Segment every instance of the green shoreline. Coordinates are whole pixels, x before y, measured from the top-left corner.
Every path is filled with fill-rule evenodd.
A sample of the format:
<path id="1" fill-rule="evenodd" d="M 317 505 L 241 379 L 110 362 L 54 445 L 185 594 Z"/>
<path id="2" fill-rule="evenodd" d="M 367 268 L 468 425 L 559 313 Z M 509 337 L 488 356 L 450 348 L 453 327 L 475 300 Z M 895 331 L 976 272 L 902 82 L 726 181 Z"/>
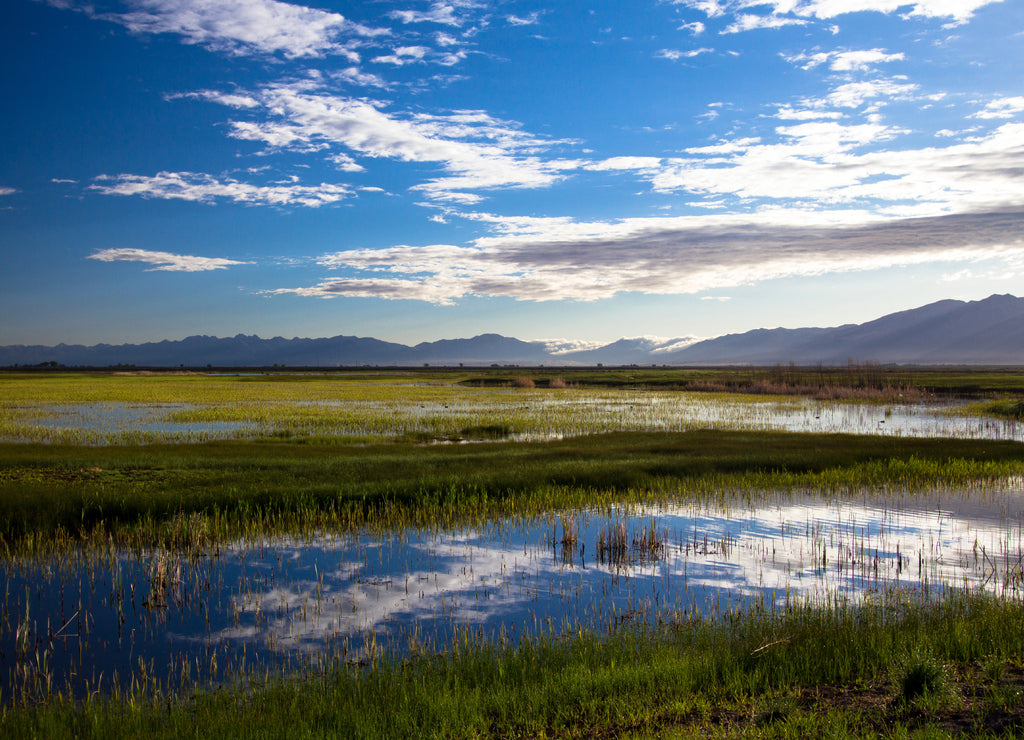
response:
<path id="1" fill-rule="evenodd" d="M 177 695 L 142 687 L 110 697 L 94 696 L 80 703 L 60 697 L 0 710 L 0 733 L 3 737 L 154 738 L 377 738 L 410 737 L 493 738 L 542 737 L 1017 737 L 1024 729 L 1024 604 L 966 595 L 925 604 L 893 597 L 883 604 L 858 608 L 796 607 L 779 616 L 753 610 L 714 621 L 671 621 L 650 629 L 622 628 L 605 637 L 582 632 L 567 638 L 539 637 L 510 650 L 467 638 L 442 655 L 414 655 L 398 663 L 380 663 L 370 668 L 339 667 L 325 672 L 296 677 L 250 677 L 248 685 Z"/>
<path id="2" fill-rule="evenodd" d="M 678 498 L 715 499 L 730 491 L 738 497 L 776 489 L 806 489 L 824 494 L 859 487 L 910 489 L 946 485 L 975 485 L 1024 475 L 1024 444 L 1017 442 L 702 430 L 678 433 L 611 433 L 544 443 L 501 442 L 459 445 L 396 443 L 359 446 L 239 442 L 111 447 L 0 444 L 0 553 L 53 549 L 110 538 L 123 544 L 201 546 L 217 539 L 288 531 L 382 529 L 406 526 L 449 526 L 490 517 L 533 515 L 567 508 Z"/>

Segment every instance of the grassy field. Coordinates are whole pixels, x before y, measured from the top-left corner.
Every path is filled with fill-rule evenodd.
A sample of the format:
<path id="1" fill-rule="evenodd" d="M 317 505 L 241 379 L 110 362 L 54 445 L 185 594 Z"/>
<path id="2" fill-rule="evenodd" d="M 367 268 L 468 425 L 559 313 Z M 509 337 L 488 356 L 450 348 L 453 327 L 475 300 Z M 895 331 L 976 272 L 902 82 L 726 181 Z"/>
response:
<path id="1" fill-rule="evenodd" d="M 817 392 L 821 397 L 888 403 L 905 395 L 954 392 L 985 400 L 987 412 L 1015 418 L 1024 372 L 906 371 L 867 367 L 828 372 L 823 369 L 531 371 L 521 390 L 511 387 L 525 370 L 232 376 L 71 374 L 5 374 L 0 377 L 0 432 L 17 436 L 62 405 L 138 404 L 157 407 L 174 423 L 256 422 L 248 438 L 171 444 L 148 435 L 123 436 L 121 445 L 69 434 L 43 443 L 0 443 L 0 556 L 8 563 L 39 561 L 80 546 L 109 552 L 155 545 L 181 551 L 208 552 L 224 541 L 286 533 L 383 532 L 409 526 L 444 527 L 579 508 L 662 501 L 758 501 L 768 490 L 836 497 L 863 490 L 927 496 L 946 485 L 968 489 L 1018 485 L 1024 473 L 1024 443 L 1006 441 L 777 432 L 706 428 L 660 430 L 648 407 L 673 407 L 683 388 L 712 404 L 732 390 L 756 395 Z M 515 647 L 481 641 L 468 632 L 441 654 L 414 652 L 400 660 L 302 675 L 247 675 L 243 684 L 169 694 L 147 684 L 77 700 L 47 692 L 17 697 L 0 687 L 0 737 L 574 737 L 1019 736 L 1024 730 L 1024 607 L 1018 598 L 1000 600 L 963 594 L 944 600 L 892 592 L 860 606 L 756 609 L 705 619 L 669 614 L 656 626 L 533 637 Z M 561 407 L 592 409 L 570 436 L 542 441 L 508 441 L 509 434 L 534 429 Z M 473 444 L 435 444 L 456 439 L 496 440 Z M 572 400 L 537 412 L 551 398 Z"/>
<path id="2" fill-rule="evenodd" d="M 973 383 L 975 403 L 970 407 L 924 390 L 932 375 L 882 370 L 812 370 L 685 371 L 681 370 L 575 371 L 500 369 L 468 373 L 452 371 L 289 373 L 276 372 L 226 375 L 82 373 L 0 373 L 0 440 L 75 445 L 138 445 L 164 442 L 193 443 L 222 439 L 268 439 L 346 445 L 386 441 L 539 440 L 614 432 L 685 431 L 702 428 L 769 429 L 858 433 L 872 432 L 854 410 L 876 409 L 881 415 L 917 413 L 916 425 L 941 424 L 940 418 L 927 416 L 946 407 L 961 418 L 1014 418 L 1020 402 L 1005 395 L 1015 382 L 1013 373 L 949 375 L 948 386 L 962 389 Z"/>

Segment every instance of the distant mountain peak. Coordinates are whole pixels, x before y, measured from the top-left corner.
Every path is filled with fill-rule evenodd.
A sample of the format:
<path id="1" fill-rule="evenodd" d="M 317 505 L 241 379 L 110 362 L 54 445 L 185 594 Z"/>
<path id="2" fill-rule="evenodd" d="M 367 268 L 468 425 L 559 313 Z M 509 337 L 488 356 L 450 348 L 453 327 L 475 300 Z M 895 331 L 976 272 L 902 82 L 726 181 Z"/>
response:
<path id="1" fill-rule="evenodd" d="M 267 339 L 241 333 L 229 338 L 201 335 L 142 344 L 27 346 L 0 347 L 0 366 L 58 364 L 66 366 L 213 367 L 303 367 L 455 365 L 611 365 L 656 364 L 662 365 L 805 364 L 845 365 L 849 360 L 904 364 L 1024 365 L 1024 299 L 999 293 L 978 301 L 946 300 L 883 316 L 868 322 L 828 328 L 760 329 L 703 340 L 691 336 L 669 339 L 640 335 L 604 344 L 566 340 L 525 341 L 495 333 L 485 333 L 469 338 L 442 339 L 410 346 L 371 338 L 342 335 L 321 339 L 276 337 Z"/>

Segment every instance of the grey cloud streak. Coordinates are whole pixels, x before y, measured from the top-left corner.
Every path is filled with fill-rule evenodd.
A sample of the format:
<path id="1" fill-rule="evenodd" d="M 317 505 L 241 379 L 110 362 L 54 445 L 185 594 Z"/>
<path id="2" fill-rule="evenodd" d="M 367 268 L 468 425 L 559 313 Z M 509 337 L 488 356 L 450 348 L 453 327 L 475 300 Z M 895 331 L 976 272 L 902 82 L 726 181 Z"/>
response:
<path id="1" fill-rule="evenodd" d="M 622 239 L 596 239 L 591 241 L 506 244 L 501 257 L 526 266 L 579 265 L 613 267 L 634 261 L 653 267 L 683 259 L 687 265 L 715 267 L 756 263 L 763 261 L 833 255 L 842 261 L 860 255 L 884 256 L 923 250 L 928 252 L 1024 243 L 1024 210 L 998 213 L 970 214 L 894 221 L 847 227 L 816 227 L 749 225 L 730 227 L 711 226 L 680 230 L 653 228 Z"/>
<path id="2" fill-rule="evenodd" d="M 313 287 L 280 289 L 272 292 L 324 297 L 353 296 L 421 300 L 447 305 L 467 296 L 496 296 L 535 301 L 605 299 L 624 292 L 655 294 L 687 294 L 793 276 L 806 276 L 936 262 L 970 261 L 1024 255 L 1024 210 L 1011 210 L 843 225 L 778 223 L 752 217 L 720 219 L 640 219 L 608 225 L 604 236 L 591 224 L 590 236 L 560 238 L 535 232 L 483 238 L 470 248 L 441 245 L 341 252 L 326 256 L 320 264 L 361 273 L 359 277 L 329 279 Z"/>

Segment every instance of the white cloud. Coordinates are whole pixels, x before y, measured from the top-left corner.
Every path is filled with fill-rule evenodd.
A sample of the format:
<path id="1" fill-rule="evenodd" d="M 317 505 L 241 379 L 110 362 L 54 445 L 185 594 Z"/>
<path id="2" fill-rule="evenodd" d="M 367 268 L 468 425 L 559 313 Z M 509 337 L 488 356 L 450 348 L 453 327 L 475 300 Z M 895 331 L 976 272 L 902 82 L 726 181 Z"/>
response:
<path id="1" fill-rule="evenodd" d="M 559 339 L 540 339 L 535 341 L 543 345 L 546 352 L 553 354 L 567 354 L 573 352 L 597 349 L 606 345 L 608 342 L 601 341 L 557 338 Z"/>
<path id="2" fill-rule="evenodd" d="M 424 22 L 455 26 L 460 26 L 463 22 L 456 14 L 456 6 L 442 2 L 434 2 L 429 11 L 424 12 L 408 10 L 398 10 L 389 12 L 389 16 L 407 24 Z"/>
<path id="3" fill-rule="evenodd" d="M 792 0 L 767 0 L 771 4 L 785 6 L 796 5 L 794 12 L 803 15 L 826 19 L 857 12 L 871 11 L 885 13 L 893 13 L 900 12 L 910 7 L 908 15 L 930 18 L 949 18 L 958 23 L 962 23 L 971 19 L 975 11 L 983 7 L 1003 0 L 913 0 L 909 2 L 905 0 L 808 0 L 796 3 Z"/>
<path id="4" fill-rule="evenodd" d="M 6 196 L 14 194 L 18 192 L 18 190 L 14 188 L 6 187 L 0 187 L 0 196 Z"/>
<path id="5" fill-rule="evenodd" d="M 201 90 L 185 93 L 178 93 L 165 96 L 166 100 L 189 99 L 198 99 L 236 108 L 254 108 L 259 106 L 259 102 L 254 98 L 248 95 L 233 93 L 225 93 L 214 90 Z"/>
<path id="6" fill-rule="evenodd" d="M 832 71 L 841 72 L 868 71 L 878 64 L 901 61 L 906 57 L 903 53 L 889 53 L 879 49 L 872 50 L 819 52 L 814 54 L 803 54 L 783 57 L 788 61 L 800 65 L 804 70 L 809 70 L 826 63 Z"/>
<path id="7" fill-rule="evenodd" d="M 448 174 L 413 186 L 434 199 L 465 204 L 480 201 L 481 195 L 465 191 L 495 188 L 531 188 L 546 187 L 564 178 L 562 172 L 580 166 L 576 161 L 544 160 L 537 156 L 560 142 L 545 140 L 522 131 L 514 124 L 496 119 L 481 111 L 455 111 L 445 115 L 389 115 L 368 101 L 311 92 L 306 84 L 273 86 L 257 94 L 264 111 L 275 120 L 256 122 L 231 121 L 231 136 L 266 143 L 271 146 L 308 151 L 326 145 L 340 145 L 365 157 L 424 163 L 435 163 Z"/>
<path id="8" fill-rule="evenodd" d="M 468 56 L 465 51 L 460 50 L 456 52 L 452 52 L 440 55 L 437 59 L 438 63 L 445 66 L 452 66 L 465 60 Z"/>
<path id="9" fill-rule="evenodd" d="M 685 6 L 703 12 L 709 17 L 717 17 L 724 14 L 729 4 L 729 0 L 672 0 L 673 4 Z"/>
<path id="10" fill-rule="evenodd" d="M 1000 98 L 990 102 L 986 105 L 984 110 L 974 114 L 970 117 L 982 119 L 1009 119 L 1024 111 L 1024 97 L 1020 96 Z"/>
<path id="11" fill-rule="evenodd" d="M 541 14 L 539 11 L 535 11 L 524 17 L 510 15 L 506 16 L 506 20 L 510 25 L 517 26 L 525 26 L 534 25 L 538 23 Z"/>
<path id="12" fill-rule="evenodd" d="M 881 98 L 887 101 L 908 99 L 917 92 L 918 86 L 914 84 L 892 79 L 878 79 L 880 80 L 852 82 L 837 86 L 825 99 L 818 101 L 806 101 L 807 105 L 831 106 L 845 108 L 856 108 L 868 101 Z"/>
<path id="13" fill-rule="evenodd" d="M 1024 184 L 1016 174 L 1024 168 L 1024 124 L 1006 124 L 985 137 L 948 147 L 900 150 L 879 148 L 860 153 L 860 147 L 893 138 L 900 131 L 877 124 L 843 125 L 836 122 L 819 121 L 778 128 L 780 143 L 751 145 L 726 156 L 666 160 L 664 165 L 651 179 L 656 190 L 681 191 L 718 197 L 725 195 L 783 203 L 789 200 L 806 202 L 860 204 L 899 210 L 902 204 L 913 204 L 914 213 L 937 214 L 987 208 L 1006 208 L 1024 204 Z"/>
<path id="14" fill-rule="evenodd" d="M 347 172 L 361 172 L 365 169 L 360 165 L 350 156 L 343 153 L 339 153 L 328 158 L 339 170 Z"/>
<path id="15" fill-rule="evenodd" d="M 378 56 L 370 60 L 376 63 L 386 63 L 400 66 L 423 61 L 431 49 L 421 46 L 407 46 L 394 49 L 392 54 Z"/>
<path id="16" fill-rule="evenodd" d="M 806 25 L 807 21 L 803 19 L 786 17 L 775 14 L 764 16 L 749 14 L 742 14 L 737 16 L 735 21 L 723 30 L 722 34 L 730 34 L 762 29 L 776 29 L 788 26 L 801 25 Z"/>
<path id="17" fill-rule="evenodd" d="M 588 164 L 584 168 L 591 171 L 656 171 L 661 166 L 663 159 L 659 157 L 629 156 L 619 156 Z"/>
<path id="18" fill-rule="evenodd" d="M 165 252 L 128 248 L 112 248 L 98 251 L 87 258 L 107 262 L 124 261 L 148 263 L 154 266 L 147 271 L 170 271 L 193 272 L 226 269 L 227 267 L 253 263 L 220 258 L 212 258 L 189 255 L 181 255 Z"/>
<path id="19" fill-rule="evenodd" d="M 219 180 L 209 175 L 189 172 L 161 172 L 154 176 L 123 174 L 112 176 L 103 175 L 95 178 L 97 183 L 88 187 L 106 195 L 136 195 L 148 198 L 173 199 L 208 203 L 223 199 L 243 203 L 267 205 L 299 205 L 309 207 L 316 207 L 338 201 L 352 193 L 347 186 L 323 183 L 316 186 L 304 186 L 293 183 L 279 183 L 260 186 L 229 179 Z"/>
<path id="20" fill-rule="evenodd" d="M 826 111 L 819 109 L 795 109 L 790 106 L 783 106 L 778 109 L 775 117 L 786 120 L 807 120 L 830 119 L 836 120 L 843 118 L 843 113 L 836 111 Z"/>
<path id="21" fill-rule="evenodd" d="M 272 123 L 262 123 L 243 121 L 230 121 L 231 129 L 229 135 L 233 138 L 244 140 L 262 142 L 274 149 L 288 148 L 297 151 L 315 151 L 328 147 L 324 143 L 311 142 L 299 128 Z"/>
<path id="22" fill-rule="evenodd" d="M 326 54 L 342 54 L 355 58 L 356 54 L 341 41 L 343 37 L 373 37 L 386 34 L 387 30 L 370 28 L 350 21 L 340 14 L 273 0 L 128 0 L 133 10 L 125 13 L 93 14 L 101 18 L 119 23 L 134 33 L 167 33 L 180 35 L 186 43 L 202 45 L 215 50 L 238 54 L 281 54 L 289 58 L 322 56 Z"/>
<path id="23" fill-rule="evenodd" d="M 700 48 L 686 51 L 664 49 L 659 51 L 656 55 L 657 57 L 675 61 L 692 58 L 708 53 L 713 53 L 715 49 L 709 48 Z"/>
<path id="24" fill-rule="evenodd" d="M 746 150 L 755 145 L 759 144 L 761 140 L 756 137 L 749 137 L 734 140 L 724 141 L 717 144 L 687 148 L 685 152 L 691 154 L 700 154 L 713 155 L 732 154 Z"/>
<path id="25" fill-rule="evenodd" d="M 340 71 L 330 73 L 331 78 L 348 83 L 365 87 L 373 87 L 383 89 L 390 89 L 390 84 L 382 78 L 375 74 L 364 72 L 358 68 L 354 67 L 350 67 Z"/>
<path id="26" fill-rule="evenodd" d="M 949 18 L 955 25 L 969 21 L 977 9 L 1003 0 L 673 0 L 677 4 L 703 12 L 710 18 L 739 13 L 750 7 L 766 6 L 772 9 L 770 18 L 788 14 L 806 18 L 814 18 L 826 20 L 849 14 L 862 12 L 899 13 L 908 17 Z M 748 15 L 747 18 L 762 18 Z"/>

